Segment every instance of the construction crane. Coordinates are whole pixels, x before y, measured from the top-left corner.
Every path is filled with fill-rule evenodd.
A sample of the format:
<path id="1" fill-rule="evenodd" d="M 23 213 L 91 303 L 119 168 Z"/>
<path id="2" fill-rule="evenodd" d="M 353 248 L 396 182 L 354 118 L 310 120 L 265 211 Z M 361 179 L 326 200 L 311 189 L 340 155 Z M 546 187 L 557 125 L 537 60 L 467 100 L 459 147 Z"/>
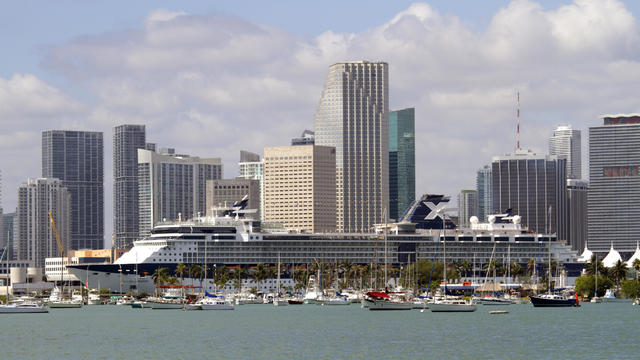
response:
<path id="1" fill-rule="evenodd" d="M 48 213 L 50 220 L 51 225 L 54 232 L 54 235 L 60 252 L 60 256 L 64 259 L 64 248 L 58 232 L 56 224 L 51 212 L 49 211 Z"/>

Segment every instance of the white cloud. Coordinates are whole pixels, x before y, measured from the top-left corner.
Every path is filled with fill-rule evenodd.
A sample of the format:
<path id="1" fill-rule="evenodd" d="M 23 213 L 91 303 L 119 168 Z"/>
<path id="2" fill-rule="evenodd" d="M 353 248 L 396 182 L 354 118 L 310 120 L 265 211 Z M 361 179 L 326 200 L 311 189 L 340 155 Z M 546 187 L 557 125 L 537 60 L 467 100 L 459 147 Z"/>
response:
<path id="1" fill-rule="evenodd" d="M 219 14 L 201 16 L 163 10 L 152 11 L 139 29 L 82 37 L 52 48 L 44 60 L 45 68 L 64 76 L 95 99 L 95 104 L 83 105 L 63 92 L 29 75 L 17 75 L 9 80 L 0 80 L 0 114 L 12 113 L 11 118 L 36 118 L 41 122 L 12 126 L 9 135 L 68 125 L 90 127 L 106 132 L 105 142 L 109 142 L 112 126 L 123 123 L 147 123 L 148 139 L 193 155 L 224 157 L 226 177 L 233 177 L 239 149 L 261 152 L 264 146 L 281 145 L 311 126 L 329 64 L 346 60 L 384 60 L 390 64 L 390 108 L 416 107 L 417 193 L 428 191 L 454 195 L 459 189 L 474 187 L 475 170 L 490 161 L 491 156 L 511 151 L 515 144 L 515 92 L 522 93 L 522 145 L 544 152 L 554 125 L 567 122 L 582 130 L 598 122 L 598 114 L 638 111 L 637 86 L 640 74 L 640 37 L 636 20 L 619 0 L 580 0 L 548 11 L 532 0 L 515 0 L 496 12 L 484 30 L 473 29 L 455 16 L 441 14 L 427 4 L 417 3 L 394 16 L 387 22 L 358 33 L 327 32 L 308 39 L 273 27 Z M 111 154 L 104 154 L 109 168 Z M 44 118 L 56 120 L 50 124 Z"/>

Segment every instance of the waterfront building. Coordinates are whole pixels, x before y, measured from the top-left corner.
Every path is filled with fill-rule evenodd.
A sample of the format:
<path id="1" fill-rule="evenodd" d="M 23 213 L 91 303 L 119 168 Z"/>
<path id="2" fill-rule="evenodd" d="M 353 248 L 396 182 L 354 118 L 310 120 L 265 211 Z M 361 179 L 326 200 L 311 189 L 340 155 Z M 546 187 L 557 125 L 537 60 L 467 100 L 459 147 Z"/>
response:
<path id="1" fill-rule="evenodd" d="M 582 253 L 586 246 L 587 237 L 588 221 L 587 215 L 589 182 L 584 180 L 571 179 L 567 179 L 568 218 L 569 222 L 569 226 L 568 231 L 569 235 L 568 242 L 572 249 L 577 251 L 578 253 Z"/>
<path id="2" fill-rule="evenodd" d="M 529 150 L 517 149 L 514 154 L 492 157 L 492 185 L 493 209 L 500 212 L 511 209 L 512 213 L 520 215 L 522 219 L 522 223 L 534 231 L 541 233 L 556 233 L 559 239 L 568 240 L 568 219 L 566 183 L 566 160 L 553 155 L 538 155 Z M 548 220 L 549 210 L 551 207 L 551 216 Z"/>
<path id="3" fill-rule="evenodd" d="M 264 169 L 264 164 L 260 159 L 260 155 L 243 150 L 240 152 L 239 173 L 239 178 L 259 181 L 259 206 L 257 216 L 259 220 L 263 220 L 264 208 L 264 183 L 263 179 Z"/>
<path id="4" fill-rule="evenodd" d="M 415 198 L 415 108 L 408 108 L 389 112 L 389 217 L 395 220 L 402 216 L 408 207 Z"/>
<path id="5" fill-rule="evenodd" d="M 336 211 L 338 231 L 351 232 L 371 231 L 372 225 L 383 222 L 384 212 L 389 217 L 388 207 L 389 201 L 389 169 L 388 64 L 384 62 L 353 61 L 336 63 L 330 66 L 329 71 L 314 120 L 315 144 L 334 147 L 336 152 L 336 184 L 337 206 Z"/>
<path id="6" fill-rule="evenodd" d="M 2 197 L 2 173 L 0 169 L 0 225 L 2 225 L 1 219 L 2 220 L 3 218 Z M 6 236 L 4 232 L 2 232 L 2 230 L 3 226 L 0 226 L 0 247 L 5 248 L 9 240 L 5 238 Z M 1 254 L 1 249 L 0 252 Z"/>
<path id="7" fill-rule="evenodd" d="M 206 184 L 206 212 L 208 216 L 212 216 L 216 215 L 215 208 L 230 207 L 235 203 L 241 201 L 245 196 L 248 197 L 248 208 L 256 211 L 256 213 L 246 215 L 257 220 L 260 218 L 259 210 L 260 202 L 260 181 L 240 178 L 232 179 L 208 180 Z"/>
<path id="8" fill-rule="evenodd" d="M 336 228 L 335 210 L 336 206 L 336 180 L 335 171 L 336 153 L 333 147 L 313 145 L 295 146 L 267 147 L 264 151 L 264 221 L 283 223 L 286 229 L 309 232 L 334 232 Z"/>
<path id="9" fill-rule="evenodd" d="M 17 224 L 16 231 L 17 259 L 31 261 L 35 267 L 44 268 L 46 257 L 61 256 L 55 234 L 50 223 L 49 211 L 51 213 L 55 222 L 63 248 L 66 252 L 70 248 L 71 218 L 71 193 L 63 186 L 61 181 L 57 179 L 38 178 L 40 179 L 29 179 L 27 183 L 20 185 L 18 189 L 16 217 Z"/>
<path id="10" fill-rule="evenodd" d="M 605 252 L 613 245 L 617 250 L 633 252 L 640 235 L 640 114 L 602 115 L 603 125 L 589 127 L 589 178 L 590 182 L 588 196 L 588 244 L 590 249 L 595 252 Z"/>
<path id="11" fill-rule="evenodd" d="M 310 130 L 304 130 L 300 137 L 298 138 L 294 138 L 290 141 L 292 146 L 303 145 L 314 145 L 314 132 Z"/>
<path id="12" fill-rule="evenodd" d="M 62 185 L 71 193 L 71 249 L 95 249 L 104 247 L 104 211 L 103 132 L 52 130 L 42 132 L 42 178 L 60 178 Z"/>
<path id="13" fill-rule="evenodd" d="M 120 249 L 130 248 L 134 241 L 138 239 L 139 232 L 138 223 L 139 219 L 138 210 L 138 171 L 137 150 L 146 148 L 146 133 L 144 125 L 121 125 L 114 127 L 113 150 L 113 175 L 114 179 L 113 190 L 113 247 Z"/>
<path id="14" fill-rule="evenodd" d="M 568 179 L 582 179 L 581 154 L 581 131 L 572 129 L 572 125 L 561 125 L 556 128 L 549 140 L 549 155 L 556 155 L 560 158 L 566 158 L 566 171 Z"/>
<path id="15" fill-rule="evenodd" d="M 459 215 L 458 226 L 462 228 L 467 228 L 471 226 L 470 219 L 473 216 L 478 216 L 478 194 L 476 190 L 461 190 L 458 196 L 458 209 Z"/>
<path id="16" fill-rule="evenodd" d="M 186 219 L 195 217 L 206 212 L 206 181 L 222 178 L 223 166 L 220 158 L 203 158 L 180 154 L 176 154 L 174 149 L 161 149 L 160 153 L 142 149 L 138 149 L 139 226 L 140 238 L 148 236 L 152 227 L 161 221 L 172 221 L 181 217 Z"/>
<path id="17" fill-rule="evenodd" d="M 15 212 L 11 213 L 3 213 L 0 224 L 0 231 L 4 235 L 3 240 L 2 247 L 7 247 L 8 255 L 10 260 L 15 260 L 15 255 L 14 246 L 15 242 L 14 239 L 15 229 L 14 231 L 16 213 Z"/>
<path id="18" fill-rule="evenodd" d="M 478 170 L 476 176 L 476 188 L 478 196 L 478 218 L 482 221 L 487 221 L 488 215 L 496 212 L 493 208 L 492 185 L 492 167 L 486 164 L 482 169 Z"/>

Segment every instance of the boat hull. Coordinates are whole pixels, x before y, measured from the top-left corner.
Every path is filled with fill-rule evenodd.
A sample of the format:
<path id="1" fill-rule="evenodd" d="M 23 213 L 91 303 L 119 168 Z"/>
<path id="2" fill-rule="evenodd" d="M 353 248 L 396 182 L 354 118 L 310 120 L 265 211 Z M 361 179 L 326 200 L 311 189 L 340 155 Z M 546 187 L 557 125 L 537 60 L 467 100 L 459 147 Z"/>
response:
<path id="1" fill-rule="evenodd" d="M 534 307 L 571 307 L 576 306 L 576 298 L 556 299 L 549 299 L 541 297 L 535 296 L 531 296 L 531 302 Z"/>
<path id="2" fill-rule="evenodd" d="M 477 310 L 477 306 L 473 304 L 457 304 L 437 303 L 429 304 L 429 309 L 433 312 L 474 312 Z"/>
<path id="3" fill-rule="evenodd" d="M 413 303 L 407 302 L 382 301 L 372 300 L 364 300 L 368 305 L 369 311 L 384 311 L 388 310 L 390 311 L 397 310 L 401 311 L 402 310 L 413 310 Z"/>
<path id="4" fill-rule="evenodd" d="M 177 303 L 173 303 L 153 302 L 149 302 L 147 303 L 151 309 L 158 310 L 159 310 L 183 309 L 183 304 Z"/>
<path id="5" fill-rule="evenodd" d="M 49 312 L 47 308 L 45 307 L 40 306 L 36 307 L 26 307 L 18 306 L 6 305 L 4 306 L 0 306 L 0 314 L 4 314 L 27 313 L 47 313 Z"/>
<path id="6" fill-rule="evenodd" d="M 48 306 L 50 307 L 48 308 L 81 308 L 83 304 L 79 303 L 61 302 L 50 302 Z"/>

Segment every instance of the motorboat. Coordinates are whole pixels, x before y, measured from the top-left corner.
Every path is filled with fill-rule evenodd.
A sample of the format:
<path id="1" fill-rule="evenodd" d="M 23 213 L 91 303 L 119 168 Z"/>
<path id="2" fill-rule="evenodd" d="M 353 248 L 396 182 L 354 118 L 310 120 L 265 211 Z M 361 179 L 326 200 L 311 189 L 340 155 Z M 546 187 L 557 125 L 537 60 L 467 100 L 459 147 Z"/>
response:
<path id="1" fill-rule="evenodd" d="M 347 297 L 345 296 L 334 296 L 336 297 L 331 297 L 324 300 L 323 305 L 350 305 L 351 303 Z"/>
<path id="2" fill-rule="evenodd" d="M 41 305 L 35 302 L 24 302 L 20 303 L 13 303 L 5 305 L 0 305 L 0 313 L 4 314 L 13 313 L 47 313 L 49 312 L 48 308 Z"/>
<path id="3" fill-rule="evenodd" d="M 608 289 L 605 293 L 606 294 L 602 297 L 602 301 L 606 303 L 613 302 L 628 302 L 632 300 L 628 299 L 618 298 L 615 295 L 614 291 L 612 289 Z"/>
<path id="4" fill-rule="evenodd" d="M 100 294 L 99 294 L 95 292 L 89 292 L 88 297 L 88 305 L 101 305 L 102 303 Z"/>
<path id="5" fill-rule="evenodd" d="M 79 295 L 74 295 L 70 298 L 63 298 L 60 289 L 56 288 L 53 289 L 48 301 L 49 308 L 81 308 L 83 305 L 83 298 Z"/>
<path id="6" fill-rule="evenodd" d="M 433 312 L 473 312 L 477 310 L 477 306 L 474 304 L 461 298 L 444 297 L 446 298 L 439 300 L 435 301 L 429 305 L 429 309 Z"/>
<path id="7" fill-rule="evenodd" d="M 477 303 L 483 305 L 511 305 L 512 301 L 508 299 L 502 297 L 492 296 L 486 296 L 477 300 Z"/>
<path id="8" fill-rule="evenodd" d="M 274 306 L 288 306 L 289 304 L 288 300 L 286 298 L 280 297 L 275 297 L 277 298 L 273 298 L 272 302 Z"/>
<path id="9" fill-rule="evenodd" d="M 204 295 L 206 296 L 199 300 L 193 305 L 200 306 L 202 310 L 234 310 L 234 305 L 226 301 L 224 297 L 220 296 L 213 297 Z"/>

